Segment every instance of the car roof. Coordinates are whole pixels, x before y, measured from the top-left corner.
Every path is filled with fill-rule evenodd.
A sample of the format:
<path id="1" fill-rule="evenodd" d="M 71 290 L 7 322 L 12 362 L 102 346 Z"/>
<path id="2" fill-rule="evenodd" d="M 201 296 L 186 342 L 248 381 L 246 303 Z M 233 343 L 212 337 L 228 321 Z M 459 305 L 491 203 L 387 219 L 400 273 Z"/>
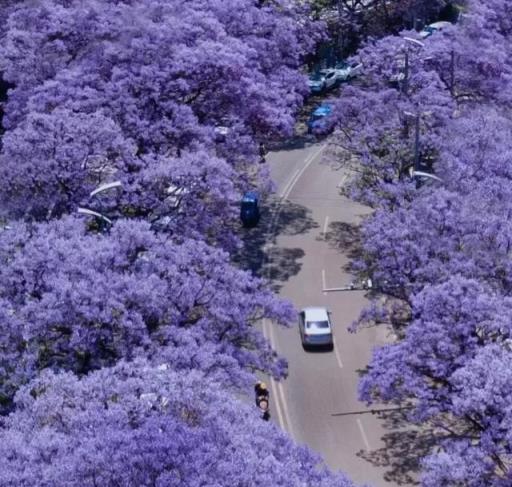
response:
<path id="1" fill-rule="evenodd" d="M 254 191 L 249 191 L 244 194 L 243 197 L 242 201 L 247 202 L 253 202 L 258 200 L 258 193 Z"/>
<path id="2" fill-rule="evenodd" d="M 328 115 L 332 112 L 332 108 L 331 105 L 327 104 L 323 104 L 319 106 L 313 111 L 313 115 L 316 116 L 324 115 Z"/>
<path id="3" fill-rule="evenodd" d="M 452 25 L 450 22 L 446 21 L 439 21 L 428 25 L 427 27 L 429 27 L 437 29 L 446 27 Z"/>
<path id="4" fill-rule="evenodd" d="M 322 307 L 308 307 L 301 310 L 305 315 L 305 321 L 328 321 L 328 313 L 326 308 Z"/>

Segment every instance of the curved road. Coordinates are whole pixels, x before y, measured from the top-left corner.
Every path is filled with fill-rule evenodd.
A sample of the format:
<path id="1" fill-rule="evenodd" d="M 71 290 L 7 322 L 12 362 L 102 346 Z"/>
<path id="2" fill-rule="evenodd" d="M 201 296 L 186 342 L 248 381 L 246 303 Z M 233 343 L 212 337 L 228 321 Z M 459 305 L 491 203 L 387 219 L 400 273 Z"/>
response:
<path id="1" fill-rule="evenodd" d="M 349 333 L 347 328 L 367 302 L 362 291 L 338 292 L 323 292 L 323 288 L 332 288 L 349 284 L 352 278 L 343 267 L 348 263 L 356 224 L 368 210 L 340 195 L 339 186 L 344 184 L 349 176 L 345 171 L 333 169 L 325 160 L 323 144 L 315 144 L 270 153 L 267 158 L 281 203 L 270 217 L 275 238 L 266 244 L 264 249 L 268 260 L 264 269 L 267 276 L 272 278 L 280 295 L 292 301 L 296 308 L 314 305 L 326 306 L 331 310 L 334 327 L 335 348 L 333 352 L 305 352 L 302 348 L 297 327 L 286 329 L 264 322 L 263 329 L 275 349 L 289 360 L 289 377 L 281 383 L 271 382 L 273 418 L 297 442 L 306 444 L 321 455 L 330 468 L 346 472 L 353 481 L 359 484 L 366 482 L 377 487 L 411 484 L 393 474 L 387 482 L 389 472 L 398 468 L 388 453 L 390 431 L 385 428 L 384 420 L 373 414 L 338 414 L 363 412 L 368 410 L 357 398 L 358 372 L 368 364 L 372 346 L 386 342 L 386 329 L 380 327 Z"/>

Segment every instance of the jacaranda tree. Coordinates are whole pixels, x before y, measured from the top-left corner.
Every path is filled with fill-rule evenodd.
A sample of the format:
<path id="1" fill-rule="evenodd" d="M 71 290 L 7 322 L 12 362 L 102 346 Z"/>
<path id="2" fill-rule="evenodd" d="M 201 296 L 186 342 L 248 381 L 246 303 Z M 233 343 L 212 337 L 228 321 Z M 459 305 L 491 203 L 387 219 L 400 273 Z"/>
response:
<path id="1" fill-rule="evenodd" d="M 3 417 L 0 427 L 0 485 L 25 486 L 63 485 L 90 486 L 311 485 L 349 487 L 347 478 L 328 473 L 307 449 L 297 447 L 270 423 L 262 422 L 254 407 L 239 402 L 241 393 L 257 369 L 279 377 L 286 373 L 286 364 L 276 355 L 255 325 L 264 317 L 285 325 L 293 315 L 290 305 L 275 298 L 265 282 L 234 267 L 226 250 L 236 248 L 234 203 L 248 186 L 267 184 L 253 167 L 261 140 L 290 134 L 307 85 L 299 67 L 322 33 L 318 25 L 311 22 L 303 2 L 288 0 L 171 0 L 117 1 L 42 0 L 10 2 L 2 32 L 0 71 L 14 87 L 6 104 L 0 163 L 0 200 L 2 223 L 0 238 L 1 283 L 0 388 Z M 90 193 L 100 184 L 120 181 L 119 188 L 91 198 Z M 95 222 L 82 215 L 85 207 L 105 215 Z"/>
<path id="2" fill-rule="evenodd" d="M 298 70 L 305 54 L 313 47 L 320 32 L 294 2 L 284 1 L 261 5 L 251 0 L 196 1 L 90 2 L 47 0 L 38 4 L 20 3 L 11 13 L 1 55 L 4 77 L 16 85 L 5 108 L 4 124 L 10 133 L 4 140 L 2 155 L 2 185 L 0 192 L 3 212 L 11 216 L 44 219 L 72 211 L 99 182 L 118 179 L 124 183 L 125 202 L 117 207 L 123 214 L 144 216 L 178 212 L 164 203 L 169 187 L 179 187 L 195 205 L 195 219 L 187 215 L 187 224 L 192 230 L 196 222 L 212 241 L 235 216 L 232 202 L 247 185 L 259 182 L 247 180 L 248 167 L 258 160 L 257 145 L 262 138 L 290 134 L 293 128 L 294 116 L 307 89 L 304 76 Z M 183 167 L 191 164 L 195 175 L 184 174 Z M 223 131 L 226 142 L 219 141 L 218 130 Z M 224 195 L 224 204 L 219 204 L 218 194 Z"/>
<path id="3" fill-rule="evenodd" d="M 386 188 L 369 199 L 376 209 L 363 225 L 363 256 L 354 266 L 359 272 L 373 278 L 376 301 L 361 315 L 360 326 L 378 322 L 392 323 L 396 332 L 396 342 L 377 348 L 360 385 L 361 398 L 369 402 L 381 400 L 408 405 L 411 422 L 433 426 L 437 443 L 424 461 L 423 486 L 504 486 L 510 484 L 512 455 L 509 381 L 511 329 L 509 323 L 512 270 L 509 257 L 512 240 L 512 229 L 509 224 L 512 207 L 509 137 L 511 125 L 508 104 L 510 62 L 501 56 L 511 41 L 508 18 L 503 12 L 505 2 L 469 2 L 467 13 L 458 25 L 425 39 L 423 47 L 410 47 L 408 71 L 394 59 L 398 69 L 388 68 L 394 57 L 392 45 L 405 44 L 401 38 L 385 39 L 363 50 L 369 60 L 367 85 L 356 90 L 370 90 L 373 102 L 383 101 L 374 110 L 378 115 L 407 102 L 420 117 L 419 156 L 441 180 L 416 185 L 413 180 L 392 180 L 388 175 L 396 174 L 396 159 L 388 146 L 397 147 L 385 122 L 373 129 L 369 107 L 362 111 L 362 103 L 348 91 L 349 99 L 340 101 L 355 107 L 351 134 L 355 134 L 353 142 L 365 156 L 369 143 L 380 142 L 373 166 L 363 157 L 364 172 L 374 175 L 374 179 L 358 179 L 359 189 Z M 437 77 L 438 83 L 429 87 L 431 95 L 419 101 L 418 80 Z M 434 128 L 429 126 L 429 118 L 437 117 L 436 100 L 447 99 L 446 110 Z M 393 96 L 385 80 L 392 81 L 399 93 Z"/>
<path id="4" fill-rule="evenodd" d="M 218 344 L 217 351 L 234 359 L 242 370 L 265 369 L 277 375 L 284 373 L 283 366 L 253 325 L 260 319 L 266 317 L 284 324 L 292 317 L 291 308 L 274 297 L 262 281 L 232 267 L 226 254 L 199 241 L 184 239 L 178 244 L 170 240 L 165 233 L 155 234 L 147 223 L 119 220 L 107 236 L 88 232 L 83 221 L 72 217 L 45 224 L 32 225 L 16 224 L 1 233 L 2 262 L 0 295 L 4 304 L 2 370 L 3 395 L 6 400 L 24 374 L 26 380 L 45 367 L 70 370 L 80 374 L 141 354 L 151 356 L 158 355 L 160 349 L 173 344 L 177 330 L 192 329 L 204 344 Z"/>
<path id="5" fill-rule="evenodd" d="M 45 372 L 16 395 L 16 412 L 7 417 L 0 433 L 0 484 L 15 486 L 67 485 L 81 487 L 130 485 L 145 486 L 250 486 L 277 485 L 285 487 L 314 484 L 323 487 L 349 487 L 354 485 L 343 476 L 331 474 L 318 465 L 318 459 L 305 448 L 297 446 L 271 423 L 263 423 L 252 407 L 227 395 L 225 387 L 204 377 L 200 372 L 189 371 L 178 374 L 168 369 L 165 363 L 156 366 L 139 359 L 133 363 L 121 362 L 114 369 L 106 368 L 80 379 L 69 373 Z"/>

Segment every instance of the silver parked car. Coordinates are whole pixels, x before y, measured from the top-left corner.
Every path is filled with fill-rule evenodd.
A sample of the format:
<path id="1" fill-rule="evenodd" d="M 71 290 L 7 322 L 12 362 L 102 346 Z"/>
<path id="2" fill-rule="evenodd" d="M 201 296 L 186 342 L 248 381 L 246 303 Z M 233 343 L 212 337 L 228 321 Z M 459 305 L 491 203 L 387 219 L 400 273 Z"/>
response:
<path id="1" fill-rule="evenodd" d="M 338 81 L 337 75 L 337 71 L 335 69 L 331 68 L 327 68 L 319 71 L 320 74 L 324 77 L 325 83 L 325 89 L 330 89 L 335 87 Z"/>
<path id="2" fill-rule="evenodd" d="M 345 61 L 339 61 L 334 68 L 336 72 L 336 78 L 338 82 L 345 82 L 350 80 L 362 73 L 361 72 L 363 67 L 362 63 L 357 62 L 353 61 L 349 62 Z"/>
<path id="3" fill-rule="evenodd" d="M 424 40 L 425 39 L 429 37 L 434 33 L 442 30 L 453 25 L 450 22 L 446 21 L 440 21 L 433 23 L 426 26 L 424 28 L 419 34 L 419 37 Z"/>
<path id="4" fill-rule="evenodd" d="M 303 346 L 306 349 L 312 347 L 324 347 L 329 349 L 333 349 L 333 339 L 331 322 L 330 318 L 330 314 L 326 308 L 320 307 L 306 307 L 299 314 L 299 329 Z"/>

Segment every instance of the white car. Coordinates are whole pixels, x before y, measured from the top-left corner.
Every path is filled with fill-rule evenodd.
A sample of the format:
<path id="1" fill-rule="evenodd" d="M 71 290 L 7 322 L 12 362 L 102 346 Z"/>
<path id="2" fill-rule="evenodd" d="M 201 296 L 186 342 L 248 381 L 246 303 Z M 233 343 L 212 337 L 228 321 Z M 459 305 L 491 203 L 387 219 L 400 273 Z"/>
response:
<path id="1" fill-rule="evenodd" d="M 425 39 L 429 37 L 435 32 L 443 30 L 443 29 L 452 25 L 450 22 L 446 21 L 439 21 L 434 23 L 433 23 L 426 26 L 424 28 L 419 34 L 419 35 L 421 39 Z"/>
<path id="2" fill-rule="evenodd" d="M 330 314 L 326 308 L 320 307 L 306 307 L 299 314 L 299 330 L 303 347 L 305 349 L 315 347 L 325 347 L 332 350 L 333 348 L 333 340 L 332 327 L 330 318 Z"/>
<path id="3" fill-rule="evenodd" d="M 323 69 L 318 72 L 324 77 L 324 81 L 325 89 L 329 89 L 334 88 L 338 81 L 336 69 L 330 68 L 326 68 L 328 69 Z"/>
<path id="4" fill-rule="evenodd" d="M 340 82 L 348 81 L 361 73 L 363 67 L 362 63 L 359 63 L 354 61 L 350 62 L 343 61 L 336 63 L 335 69 L 336 73 L 337 81 Z"/>
<path id="5" fill-rule="evenodd" d="M 336 70 L 332 68 L 323 69 L 309 75 L 309 80 L 308 82 L 310 90 L 312 94 L 317 94 L 321 93 L 326 90 L 334 87 L 337 83 L 337 75 Z"/>

